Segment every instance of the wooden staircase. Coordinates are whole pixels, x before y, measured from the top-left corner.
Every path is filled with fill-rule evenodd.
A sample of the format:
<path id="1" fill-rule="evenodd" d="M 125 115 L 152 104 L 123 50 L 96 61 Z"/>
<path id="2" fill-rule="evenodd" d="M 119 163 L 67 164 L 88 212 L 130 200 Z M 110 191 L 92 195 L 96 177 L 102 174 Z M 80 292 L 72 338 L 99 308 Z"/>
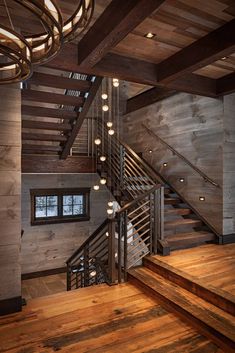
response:
<path id="1" fill-rule="evenodd" d="M 172 310 L 177 313 L 180 317 L 187 321 L 201 333 L 211 339 L 226 352 L 235 352 L 235 302 L 233 297 L 228 294 L 221 292 L 203 284 L 199 281 L 177 271 L 171 267 L 164 264 L 153 256 L 149 256 L 144 259 L 143 266 L 134 268 L 128 270 L 128 280 L 140 288 L 149 295 L 156 297 L 159 302 L 168 309 Z"/>

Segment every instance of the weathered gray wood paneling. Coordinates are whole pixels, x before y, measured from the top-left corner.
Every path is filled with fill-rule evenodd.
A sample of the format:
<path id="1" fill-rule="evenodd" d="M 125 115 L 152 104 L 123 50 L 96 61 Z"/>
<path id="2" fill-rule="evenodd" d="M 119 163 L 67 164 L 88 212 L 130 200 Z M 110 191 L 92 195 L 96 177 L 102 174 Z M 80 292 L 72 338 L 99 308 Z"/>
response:
<path id="1" fill-rule="evenodd" d="M 0 280 L 0 300 L 13 298 L 21 296 L 21 275 L 19 254 L 20 250 L 20 241 L 21 223 L 20 214 L 21 204 L 20 200 L 21 188 L 21 93 L 19 85 L 0 86 Z"/>
<path id="2" fill-rule="evenodd" d="M 22 174 L 22 226 L 24 230 L 24 234 L 22 240 L 21 255 L 22 273 L 28 273 L 50 269 L 64 267 L 67 259 L 87 238 L 103 221 L 108 216 L 106 211 L 109 194 L 106 187 L 102 187 L 97 193 L 91 189 L 94 182 L 94 178 L 99 177 L 92 174 L 47 174 L 42 175 L 32 174 Z M 56 224 L 35 226 L 30 226 L 30 189 L 37 188 L 61 188 L 72 187 L 91 187 L 90 202 L 91 209 L 90 212 L 90 221 L 84 222 L 77 222 Z"/>
<path id="3" fill-rule="evenodd" d="M 222 233 L 223 227 L 223 193 L 222 189 L 223 185 L 223 99 L 215 99 L 181 93 L 151 105 L 129 114 L 124 117 L 124 139 L 136 152 L 142 152 L 145 159 L 169 181 L 202 216 L 220 233 Z M 210 184 L 205 182 L 202 177 L 159 142 L 159 140 L 149 135 L 142 126 L 142 123 L 146 124 L 149 128 L 190 161 L 212 179 L 222 187 L 217 188 Z M 184 177 L 186 182 L 182 183 L 179 182 L 179 177 Z M 199 201 L 199 196 L 205 196 L 205 202 Z M 166 168 L 162 167 L 164 162 L 168 163 Z M 153 153 L 147 152 L 151 149 Z"/>
<path id="4" fill-rule="evenodd" d="M 234 93 L 224 97 L 224 135 L 223 154 L 224 158 L 223 163 L 223 220 L 224 218 L 223 230 L 224 234 L 230 234 L 235 233 L 235 95 Z"/>

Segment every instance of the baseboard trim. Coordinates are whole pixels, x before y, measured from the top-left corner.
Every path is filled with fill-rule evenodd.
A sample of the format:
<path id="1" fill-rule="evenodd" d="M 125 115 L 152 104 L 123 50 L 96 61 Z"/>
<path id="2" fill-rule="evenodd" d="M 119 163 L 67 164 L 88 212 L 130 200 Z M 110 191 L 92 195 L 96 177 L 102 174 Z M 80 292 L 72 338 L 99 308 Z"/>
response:
<path id="1" fill-rule="evenodd" d="M 222 237 L 222 245 L 227 244 L 235 243 L 235 233 L 230 234 L 220 236 Z"/>
<path id="2" fill-rule="evenodd" d="M 17 296 L 19 297 L 7 298 L 9 299 L 0 300 L 0 316 L 6 315 L 21 311 L 22 309 L 22 300 L 21 296 Z"/>
<path id="3" fill-rule="evenodd" d="M 47 276 L 63 273 L 64 273 L 68 270 L 67 269 L 66 267 L 62 267 L 60 268 L 52 269 L 40 271 L 30 273 L 22 274 L 21 279 L 24 280 L 35 278 Z"/>

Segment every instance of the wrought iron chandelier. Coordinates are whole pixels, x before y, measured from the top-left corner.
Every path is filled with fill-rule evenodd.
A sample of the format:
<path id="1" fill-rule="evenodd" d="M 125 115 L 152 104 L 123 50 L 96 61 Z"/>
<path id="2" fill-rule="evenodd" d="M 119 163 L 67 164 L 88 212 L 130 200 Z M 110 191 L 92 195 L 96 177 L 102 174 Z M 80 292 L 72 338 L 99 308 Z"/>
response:
<path id="1" fill-rule="evenodd" d="M 73 40 L 76 36 L 82 33 L 88 25 L 92 17 L 94 9 L 94 0 L 79 0 L 77 8 L 70 18 L 64 22 L 62 16 L 61 12 L 54 0 L 11 0 L 14 2 L 21 5 L 39 19 L 44 29 L 42 33 L 24 36 L 15 30 L 6 1 L 4 0 L 5 6 L 11 29 L 0 24 L 0 84 L 12 83 L 22 81 L 28 78 L 32 73 L 32 69 L 33 65 L 40 65 L 53 58 L 59 51 L 63 43 Z"/>

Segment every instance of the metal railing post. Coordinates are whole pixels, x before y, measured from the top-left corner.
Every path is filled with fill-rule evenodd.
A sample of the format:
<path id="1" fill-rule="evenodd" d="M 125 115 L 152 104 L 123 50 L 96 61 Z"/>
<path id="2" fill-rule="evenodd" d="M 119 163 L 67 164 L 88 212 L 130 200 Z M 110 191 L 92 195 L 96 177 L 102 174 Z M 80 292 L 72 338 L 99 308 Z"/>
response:
<path id="1" fill-rule="evenodd" d="M 115 254 L 115 233 L 116 219 L 111 219 L 109 220 L 108 229 L 108 235 L 109 239 L 108 246 L 108 271 L 110 285 L 116 283 L 117 278 L 116 273 Z"/>
<path id="2" fill-rule="evenodd" d="M 89 274 L 90 276 L 89 271 L 89 247 L 87 244 L 84 248 L 84 261 L 83 259 L 84 263 L 84 287 L 90 286 L 89 285 Z"/>
<path id="3" fill-rule="evenodd" d="M 71 268 L 69 264 L 67 264 L 67 291 L 70 291 L 71 289 Z"/>
<path id="4" fill-rule="evenodd" d="M 123 232 L 124 250 L 124 259 L 123 263 L 124 271 L 124 281 L 127 281 L 127 273 L 128 257 L 127 240 L 127 211 L 124 211 L 123 224 Z"/>
<path id="5" fill-rule="evenodd" d="M 164 188 L 162 185 L 159 189 L 155 190 L 154 195 L 154 228 L 153 247 L 153 251 L 156 255 L 158 244 L 158 240 L 164 240 Z"/>
<path id="6" fill-rule="evenodd" d="M 122 214 L 118 214 L 118 219 L 117 217 L 118 223 L 118 282 L 121 283 L 122 277 L 122 267 L 121 263 L 122 259 L 122 251 L 121 244 L 123 233 L 123 228 L 122 223 L 123 225 L 123 219 Z"/>

